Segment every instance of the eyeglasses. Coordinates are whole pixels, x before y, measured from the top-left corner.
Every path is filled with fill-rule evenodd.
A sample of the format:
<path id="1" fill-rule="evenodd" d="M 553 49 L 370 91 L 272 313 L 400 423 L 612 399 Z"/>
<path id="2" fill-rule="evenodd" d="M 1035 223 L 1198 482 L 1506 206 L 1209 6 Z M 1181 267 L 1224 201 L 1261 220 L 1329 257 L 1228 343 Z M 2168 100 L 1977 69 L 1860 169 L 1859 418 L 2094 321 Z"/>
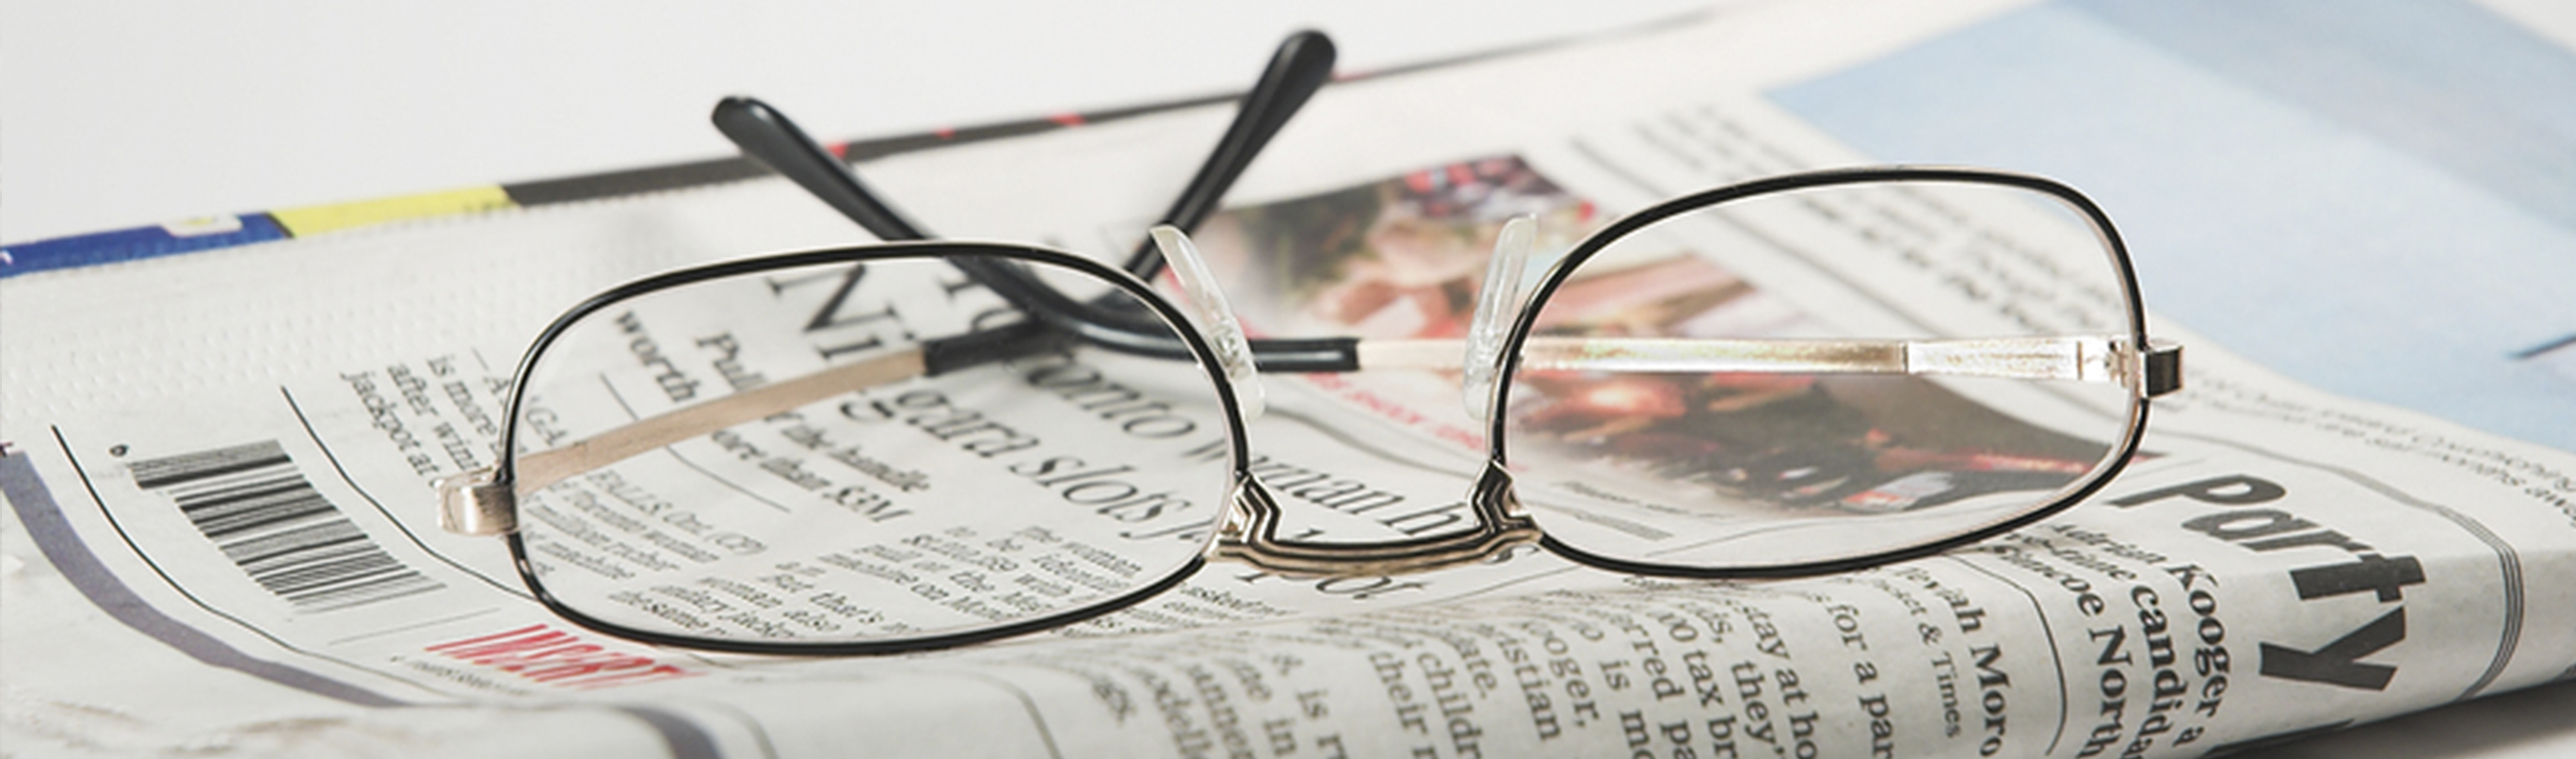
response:
<path id="1" fill-rule="evenodd" d="M 1668 577 L 1753 578 L 1836 572 L 1937 553 L 2047 518 L 2100 488 L 2135 453 L 2151 398 L 2179 387 L 2180 348 L 2149 341 L 2129 259 L 2105 213 L 2076 190 L 2043 177 L 1970 169 L 1891 167 L 1808 172 L 1731 185 L 1669 200 L 1614 221 L 1576 243 L 1521 292 L 1536 225 L 1526 218 L 1493 225 L 1494 254 L 1462 338 L 1248 340 L 1190 238 L 1171 226 L 1152 236 L 1184 294 L 1178 304 L 1136 274 L 1072 252 L 994 243 L 916 242 L 783 254 L 680 270 L 617 287 L 574 307 L 542 331 L 516 371 L 497 466 L 440 482 L 442 526 L 466 534 L 504 534 L 524 583 L 550 610 L 596 631 L 657 643 L 758 653 L 865 654 L 955 646 L 1061 626 L 1133 605 L 1180 584 L 1213 557 L 1292 574 L 1381 576 L 1474 563 L 1529 544 L 1591 567 Z M 1319 500 L 1318 484 L 1262 481 L 1245 427 L 1264 402 L 1260 372 L 1420 369 L 1458 372 L 1465 410 L 1484 424 L 1486 455 L 1468 497 L 1472 528 L 1378 543 L 1312 542 L 1283 532 L 1283 500 Z M 816 174 L 822 195 L 863 188 Z"/>
<path id="2" fill-rule="evenodd" d="M 1468 499 L 1479 524 L 1463 532 L 1360 545 L 1283 538 L 1279 495 L 1252 473 L 1244 419 L 1261 397 L 1249 347 L 1184 235 L 1156 231 L 1196 311 L 1185 311 L 1130 273 L 1069 252 L 987 243 L 912 243 L 785 254 L 672 272 L 610 290 L 568 311 L 542 333 L 517 370 L 499 467 L 442 483 L 444 522 L 465 533 L 504 533 L 528 586 L 554 611 L 599 631 L 662 643 L 761 653 L 874 653 L 956 645 L 1058 626 L 1134 604 L 1182 581 L 1213 556 L 1296 574 L 1392 574 L 1460 564 L 1531 542 L 1577 562 L 1624 572 L 1691 577 L 1773 577 L 1845 570 L 1935 553 L 2048 517 L 2096 489 L 2134 453 L 2151 398 L 2178 386 L 2179 348 L 2148 342 L 2128 261 L 2106 217 L 2074 189 L 2038 177 L 1963 169 L 1876 168 L 1787 175 L 1681 197 L 1622 218 L 1581 241 L 1516 300 L 1511 261 L 1526 252 L 1528 222 L 1508 224 L 1466 340 L 1351 341 L 1358 368 L 1458 368 L 1470 407 L 1489 421 L 1487 461 Z M 1817 270 L 1782 275 L 1839 279 L 1854 312 L 1835 321 L 1867 336 L 1772 338 L 1774 320 L 1694 302 L 1726 268 L 1793 250 Z M 2024 310 L 1862 308 L 1878 293 L 1919 287 L 1964 303 L 1980 299 L 1934 269 L 1904 271 L 1907 254 L 1989 265 L 1985 287 L 2023 287 Z M 1042 287 L 1009 294 L 958 277 L 957 264 L 1013 269 Z M 1176 525 L 1212 524 L 1206 544 L 1136 539 Z M 1891 243 L 1909 219 L 1954 223 L 1944 235 Z"/>

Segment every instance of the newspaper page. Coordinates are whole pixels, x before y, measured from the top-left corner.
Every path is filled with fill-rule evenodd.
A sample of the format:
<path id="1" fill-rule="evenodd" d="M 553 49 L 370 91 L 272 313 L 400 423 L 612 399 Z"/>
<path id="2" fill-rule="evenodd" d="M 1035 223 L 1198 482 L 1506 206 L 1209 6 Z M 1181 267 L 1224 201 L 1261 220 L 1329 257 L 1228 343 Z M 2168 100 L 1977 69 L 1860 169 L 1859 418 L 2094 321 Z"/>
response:
<path id="1" fill-rule="evenodd" d="M 957 753 L 1045 756 L 2190 756 L 2372 720 L 2576 674 L 2576 599 L 2554 582 L 2576 570 L 2576 456 L 2309 391 L 2159 322 L 2153 332 L 2191 343 L 2186 391 L 2158 401 L 2141 457 L 2102 492 L 2059 516 L 1970 549 L 1861 571 L 1795 580 L 1727 582 L 1623 577 L 1528 547 L 1470 566 L 1402 576 L 1305 577 L 1216 561 L 1131 609 L 993 643 L 894 657 L 771 657 L 664 648 L 584 630 L 537 605 L 500 542 L 438 530 L 431 480 L 493 462 L 515 353 L 504 347 L 431 347 L 266 388 L 13 424 L 0 472 L 9 503 L 10 729 L 21 737 L 98 753 L 200 749 L 260 753 L 609 753 L 776 757 Z M 1219 420 L 1186 398 L 1141 396 L 1130 415 L 1085 406 L 1078 391 L 1135 377 L 1130 361 L 1080 352 L 1007 361 L 943 384 L 878 387 L 669 445 L 670 463 L 639 459 L 568 480 L 530 499 L 534 572 L 628 583 L 632 609 L 715 635 L 786 639 L 855 625 L 928 625 L 1008 608 L 1204 541 L 1222 483 L 1161 473 L 1209 457 Z M 1455 334 L 1502 217 L 1534 212 L 1560 244 L 1621 211 L 1702 186 L 1853 160 L 1826 140 L 1755 101 L 1692 102 L 1500 153 L 1285 190 L 1229 211 L 1202 235 L 1256 332 L 1394 337 Z M 1310 540 L 1362 542 L 1432 535 L 1461 527 L 1483 435 L 1461 410 L 1454 373 L 1267 376 L 1271 410 L 1250 427 L 1251 466 Z M 1677 264 L 1722 274 L 1673 278 L 1702 310 L 1764 320 L 1786 335 L 1892 303 L 1947 319 L 2100 307 L 2091 294 L 2053 289 L 2049 265 L 1952 246 L 1950 256 L 1812 259 L 1793 249 L 1707 244 L 1685 237 Z M 972 318 L 1000 301 L 935 279 L 837 290 L 830 278 L 768 281 L 766 310 L 834 328 L 835 345 L 900 345 L 908 327 Z M 648 381 L 619 397 L 673 404 L 811 370 L 831 353 L 674 329 L 620 343 Z M 659 494 L 683 478 L 760 492 L 832 518 L 843 534 L 787 534 Z M 915 494 L 965 482 L 1039 511 L 1022 522 L 959 522 Z M 897 472 L 836 441 L 891 430 L 954 460 L 945 470 Z M 1824 227 L 1894 218 L 1935 237 L 1968 224 L 1997 235 L 2050 233 L 1928 214 L 1898 198 Z M 1130 239 L 1136 224 L 1087 222 L 1037 233 L 1053 240 Z M 1352 237 L 1337 260 L 1278 258 L 1337 226 Z M 1931 497 L 1870 469 L 1854 498 Z M 833 590 L 852 586 L 911 604 L 899 619 Z M 546 407 L 572 427 L 613 409 L 572 403 Z"/>

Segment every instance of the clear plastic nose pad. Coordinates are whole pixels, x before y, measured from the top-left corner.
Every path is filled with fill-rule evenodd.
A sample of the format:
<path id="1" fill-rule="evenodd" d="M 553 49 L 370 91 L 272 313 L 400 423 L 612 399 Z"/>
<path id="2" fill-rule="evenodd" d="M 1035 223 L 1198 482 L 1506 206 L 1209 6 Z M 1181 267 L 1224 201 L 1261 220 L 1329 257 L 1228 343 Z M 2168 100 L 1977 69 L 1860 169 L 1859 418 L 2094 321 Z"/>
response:
<path id="1" fill-rule="evenodd" d="M 1190 302 L 1189 312 L 1196 328 L 1211 345 L 1223 374 L 1231 386 L 1245 421 L 1257 419 L 1264 410 L 1266 396 L 1248 340 L 1239 322 L 1203 258 L 1184 232 L 1168 224 L 1151 229 L 1151 235 Z"/>
<path id="2" fill-rule="evenodd" d="M 1489 418 L 1494 386 L 1501 369 L 1500 354 L 1505 333 L 1514 317 L 1512 310 L 1518 303 L 1522 273 L 1535 241 L 1536 231 L 1535 216 L 1525 215 L 1510 219 L 1500 231 L 1466 338 L 1463 367 L 1462 392 L 1465 410 L 1474 419 L 1483 421 Z"/>

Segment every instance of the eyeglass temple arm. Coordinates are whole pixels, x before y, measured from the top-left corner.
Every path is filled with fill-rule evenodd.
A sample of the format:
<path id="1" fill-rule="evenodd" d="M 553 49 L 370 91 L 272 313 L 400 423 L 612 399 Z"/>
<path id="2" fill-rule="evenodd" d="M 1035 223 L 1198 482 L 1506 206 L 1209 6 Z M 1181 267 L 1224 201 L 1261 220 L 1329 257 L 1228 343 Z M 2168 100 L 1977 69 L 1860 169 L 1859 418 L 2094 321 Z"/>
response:
<path id="1" fill-rule="evenodd" d="M 1323 33 L 1309 30 L 1294 33 L 1282 42 L 1253 88 L 1245 95 L 1233 122 L 1160 223 L 1187 231 L 1195 229 L 1218 208 L 1219 201 L 1264 147 L 1317 90 L 1330 81 L 1337 53 L 1333 42 Z M 1124 267 L 1141 278 L 1151 279 L 1160 271 L 1165 259 L 1158 253 L 1156 241 L 1149 236 L 1131 254 Z"/>
<path id="2" fill-rule="evenodd" d="M 1310 30 L 1294 33 L 1279 45 L 1271 62 L 1243 100 L 1233 121 L 1161 223 L 1191 230 L 1213 213 L 1219 200 L 1278 131 L 1330 77 L 1337 51 L 1327 35 Z M 892 241 L 929 240 L 930 233 L 869 190 L 839 158 L 825 149 L 780 112 L 755 98 L 735 96 L 722 99 L 710 116 L 716 127 L 753 159 L 771 167 L 881 239 Z M 1124 267 L 1141 278 L 1150 278 L 1160 271 L 1162 260 L 1149 237 L 1136 248 Z"/>
<path id="3" fill-rule="evenodd" d="M 441 527 L 448 532 L 466 535 L 498 535 L 516 529 L 516 497 L 542 490 L 565 480 L 662 447 L 845 394 L 927 374 L 923 350 L 916 346 L 741 391 L 713 400 L 648 417 L 604 431 L 562 447 L 527 454 L 512 460 L 512 481 L 506 489 L 495 482 L 495 472 L 489 467 L 439 480 Z"/>
<path id="4" fill-rule="evenodd" d="M 522 456 L 514 461 L 515 488 L 520 494 L 536 491 L 568 478 L 661 447 L 849 393 L 924 375 L 923 353 L 916 347 L 753 388 L 616 427 L 565 446 Z"/>
<path id="5" fill-rule="evenodd" d="M 870 191 L 853 172 L 780 112 L 755 98 L 727 97 L 716 106 L 710 120 L 752 158 L 771 167 L 831 207 L 888 242 L 931 239 L 914 222 Z M 1070 299 L 1016 267 L 997 260 L 961 256 L 948 262 L 1043 323 L 1059 326 L 1091 342 L 1113 348 L 1152 355 L 1187 356 L 1185 347 L 1135 323 L 1135 318 Z M 1004 329 L 961 336 L 932 351 L 934 369 L 976 363 L 1026 352 L 1032 329 Z"/>
<path id="6" fill-rule="evenodd" d="M 1939 375 L 2029 380 L 2061 380 L 2113 383 L 2135 388 L 2143 398 L 2161 395 L 2180 389 L 2181 347 L 2157 340 L 2140 350 L 2127 336 L 2067 335 L 2002 338 L 1900 340 L 1804 340 L 1592 337 L 1529 337 L 1520 348 L 1520 369 L 1654 373 L 1782 373 Z M 1462 340 L 1366 340 L 1358 345 L 1362 368 L 1460 369 L 1468 353 Z"/>
<path id="7" fill-rule="evenodd" d="M 928 232 L 867 188 L 849 168 L 777 110 L 751 97 L 728 97 L 717 105 L 711 117 L 717 128 L 755 160 L 764 163 L 878 237 L 890 241 L 931 239 Z M 1284 42 L 1254 89 L 1247 95 L 1234 123 L 1168 214 L 1172 224 L 1186 228 L 1202 222 L 1265 144 L 1330 76 L 1335 53 L 1331 41 L 1319 32 L 1299 32 Z M 1188 351 L 1159 325 L 1137 316 L 1070 300 L 1017 268 L 998 260 L 963 259 L 953 262 L 982 285 L 1045 320 L 1104 347 L 1155 356 L 1186 356 Z M 1253 340 L 1250 346 L 1265 371 L 1340 372 L 1356 368 L 1352 338 Z M 1149 238 L 1130 259 L 1127 269 L 1143 278 L 1153 277 L 1161 267 Z"/>
<path id="8" fill-rule="evenodd" d="M 2156 340 L 2142 347 L 2121 336 L 2057 336 L 1899 341 L 1879 340 L 1742 340 L 1691 338 L 1536 337 L 1524 341 L 1519 365 L 1534 369 L 1679 373 L 1744 372 L 1748 373 L 1931 374 L 2035 380 L 2068 380 L 2119 383 L 2143 397 L 2160 396 L 2180 389 L 2181 346 Z M 1465 340 L 1369 341 L 1357 346 L 1363 368 L 1461 368 L 1464 406 L 1473 419 L 1488 420 L 1500 372 L 1507 327 L 1519 309 L 1524 266 L 1535 244 L 1536 218 L 1527 214 L 1508 220 L 1500 231 Z"/>
<path id="9" fill-rule="evenodd" d="M 721 100 L 710 115 L 714 126 L 752 159 L 771 168 L 884 241 L 906 241 L 930 239 L 920 227 L 872 192 L 835 156 L 799 128 L 782 113 L 753 97 L 731 96 Z"/>
<path id="10" fill-rule="evenodd" d="M 2161 396 L 2181 387 L 2181 347 L 2157 341 L 2139 351 L 2124 337 L 2095 335 L 1943 340 L 1770 340 L 1675 338 L 1529 338 L 1522 347 L 1521 367 L 1539 369 L 1682 373 L 1708 372 L 1939 375 L 2035 380 L 2067 380 L 2121 384 L 2146 397 Z M 917 346 L 752 389 L 616 427 L 564 447 L 525 455 L 514 462 L 512 494 L 525 494 L 654 449 L 851 392 L 932 373 L 922 347 Z M 506 533 L 515 528 L 515 500 L 493 493 L 487 470 L 442 483 L 441 524 L 452 532 L 479 535 Z M 1462 340 L 1377 340 L 1357 343 L 1361 362 L 1367 368 L 1456 369 L 1467 356 Z M 1258 398 L 1258 378 L 1233 371 L 1240 358 L 1228 357 L 1229 381 L 1254 383 L 1247 398 Z M 1200 301 L 1202 308 L 1223 308 L 1222 296 Z"/>
<path id="11" fill-rule="evenodd" d="M 2138 351 L 2123 337 L 2093 335 L 1941 340 L 1769 340 L 1678 338 L 1529 338 L 1522 347 L 1521 367 L 1538 369 L 1683 373 L 1709 372 L 1936 375 L 2117 383 L 2152 398 L 2180 388 L 2181 347 L 2160 341 Z M 527 455 L 514 462 L 514 493 L 524 494 L 654 449 L 851 392 L 928 374 L 922 348 L 915 347 L 759 387 L 613 428 L 567 446 Z M 1466 355 L 1461 340 L 1373 340 L 1357 344 L 1365 368 L 1457 369 Z M 498 534 L 515 526 L 509 510 L 461 502 L 451 494 L 442 507 L 442 524 L 468 534 Z M 468 490 L 479 483 L 461 483 L 441 490 Z"/>

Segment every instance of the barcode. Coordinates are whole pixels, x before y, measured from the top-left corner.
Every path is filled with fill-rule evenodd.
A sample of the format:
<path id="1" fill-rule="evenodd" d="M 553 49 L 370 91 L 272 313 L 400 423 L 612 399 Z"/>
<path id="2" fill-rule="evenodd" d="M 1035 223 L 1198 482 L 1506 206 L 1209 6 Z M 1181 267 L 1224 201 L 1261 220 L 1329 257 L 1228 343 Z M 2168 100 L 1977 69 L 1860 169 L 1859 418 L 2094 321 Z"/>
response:
<path id="1" fill-rule="evenodd" d="M 411 569 L 376 545 L 298 471 L 279 443 L 270 441 L 136 462 L 130 467 L 138 487 L 167 494 L 194 526 L 253 581 L 304 611 L 337 609 L 439 589 L 443 585 Z"/>

